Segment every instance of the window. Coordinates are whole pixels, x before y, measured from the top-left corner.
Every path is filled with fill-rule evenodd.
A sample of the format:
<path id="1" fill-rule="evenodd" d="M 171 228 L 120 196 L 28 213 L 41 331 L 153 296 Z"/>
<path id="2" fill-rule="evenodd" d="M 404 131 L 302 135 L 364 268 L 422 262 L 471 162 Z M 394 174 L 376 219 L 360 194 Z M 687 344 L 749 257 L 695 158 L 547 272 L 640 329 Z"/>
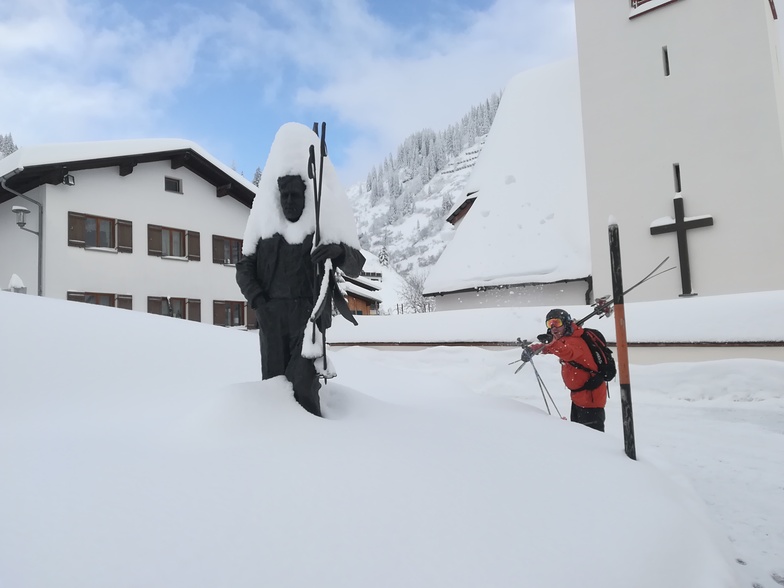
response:
<path id="1" fill-rule="evenodd" d="M 103 217 L 81 213 L 68 212 L 68 245 L 73 247 L 111 249 L 124 253 L 132 253 L 132 223 L 128 221 Z"/>
<path id="2" fill-rule="evenodd" d="M 242 240 L 213 235 L 213 263 L 236 265 L 239 261 L 241 257 L 242 245 Z"/>
<path id="3" fill-rule="evenodd" d="M 245 303 L 234 301 L 213 301 L 213 324 L 219 326 L 240 326 L 245 325 Z"/>
<path id="4" fill-rule="evenodd" d="M 201 322 L 200 300 L 196 299 L 191 299 L 171 297 L 154 297 L 148 296 L 147 313 L 178 318 L 185 319 L 197 322 Z"/>
<path id="5" fill-rule="evenodd" d="M 154 225 L 148 225 L 148 254 L 161 257 L 171 257 L 186 258 L 192 261 L 200 261 L 200 235 L 198 232 Z"/>
<path id="6" fill-rule="evenodd" d="M 185 257 L 185 231 L 176 229 L 162 228 L 162 256 L 170 256 Z"/>
<path id="7" fill-rule="evenodd" d="M 677 1 L 678 0 L 630 0 L 631 11 L 630 18 L 649 11 L 664 5 Z"/>
<path id="8" fill-rule="evenodd" d="M 182 194 L 182 182 L 180 179 L 168 177 L 165 177 L 165 191 L 170 192 L 178 193 Z"/>
<path id="9" fill-rule="evenodd" d="M 87 303 L 92 304 L 132 310 L 132 297 L 129 295 L 123 295 L 107 293 L 85 292 L 75 292 L 69 291 L 67 294 L 67 300 Z"/>
<path id="10" fill-rule="evenodd" d="M 681 179 L 680 166 L 676 162 L 673 166 L 673 175 L 675 191 L 677 193 L 681 193 Z"/>
<path id="11" fill-rule="evenodd" d="M 663 45 L 662 50 L 663 68 L 665 77 L 670 77 L 670 65 L 668 47 Z"/>

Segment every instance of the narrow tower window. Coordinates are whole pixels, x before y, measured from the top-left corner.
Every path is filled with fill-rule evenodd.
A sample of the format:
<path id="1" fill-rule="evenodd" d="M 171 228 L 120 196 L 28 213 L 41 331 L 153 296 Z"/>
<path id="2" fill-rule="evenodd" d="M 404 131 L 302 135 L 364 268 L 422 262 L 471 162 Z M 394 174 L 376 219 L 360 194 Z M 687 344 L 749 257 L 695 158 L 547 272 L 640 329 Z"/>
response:
<path id="1" fill-rule="evenodd" d="M 675 191 L 677 193 L 681 193 L 681 180 L 680 167 L 677 163 L 673 165 L 673 171 Z"/>
<path id="2" fill-rule="evenodd" d="M 663 45 L 662 50 L 662 54 L 664 74 L 667 78 L 670 74 L 670 67 L 669 60 L 668 47 Z"/>

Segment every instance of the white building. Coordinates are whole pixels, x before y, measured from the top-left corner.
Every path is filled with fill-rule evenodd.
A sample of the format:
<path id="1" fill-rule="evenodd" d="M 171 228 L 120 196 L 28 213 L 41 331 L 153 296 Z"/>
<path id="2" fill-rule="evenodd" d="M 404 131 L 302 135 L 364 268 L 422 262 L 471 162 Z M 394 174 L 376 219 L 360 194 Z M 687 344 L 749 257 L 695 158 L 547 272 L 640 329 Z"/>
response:
<path id="1" fill-rule="evenodd" d="M 575 59 L 520 73 L 507 84 L 485 144 L 465 187 L 466 199 L 455 207 L 450 219 L 460 226 L 426 279 L 424 294 L 434 299 L 437 310 L 486 307 L 584 304 L 592 300 L 587 208 L 578 69 Z"/>
<path id="2" fill-rule="evenodd" d="M 0 161 L 0 281 L 16 274 L 28 285 L 28 293 L 174 316 L 220 325 L 243 325 L 256 318 L 247 316 L 245 301 L 236 284 L 234 265 L 241 253 L 241 239 L 255 193 L 255 186 L 190 141 L 162 139 L 51 145 L 22 148 Z M 19 208 L 26 208 L 24 231 L 16 227 Z M 41 249 L 39 270 L 38 245 Z"/>
<path id="3" fill-rule="evenodd" d="M 629 301 L 662 300 L 691 296 L 784 290 L 784 89 L 778 56 L 774 0 L 575 0 L 579 73 L 552 65 L 515 76 L 505 91 L 486 146 L 467 185 L 465 202 L 455 210 L 453 221 L 465 217 L 427 280 L 426 294 L 436 296 L 436 309 L 578 304 L 596 294 L 612 293 L 608 233 L 610 218 L 619 224 L 625 285 L 630 285 L 667 257 L 676 268 L 629 294 Z M 556 223 L 575 211 L 585 211 L 584 217 Z M 579 155 L 574 150 L 575 139 L 581 143 Z M 588 228 L 589 242 L 581 239 Z"/>
<path id="4" fill-rule="evenodd" d="M 713 295 L 784 289 L 784 132 L 784 91 L 777 52 L 776 14 L 774 0 L 575 0 L 588 192 L 593 276 L 597 291 L 610 292 L 610 273 L 607 225 L 611 215 L 619 224 L 623 271 L 629 282 L 667 256 L 679 267 L 630 294 L 630 300 L 664 300 L 693 294 Z M 672 231 L 678 206 L 686 220 L 678 222 L 680 235 Z"/>

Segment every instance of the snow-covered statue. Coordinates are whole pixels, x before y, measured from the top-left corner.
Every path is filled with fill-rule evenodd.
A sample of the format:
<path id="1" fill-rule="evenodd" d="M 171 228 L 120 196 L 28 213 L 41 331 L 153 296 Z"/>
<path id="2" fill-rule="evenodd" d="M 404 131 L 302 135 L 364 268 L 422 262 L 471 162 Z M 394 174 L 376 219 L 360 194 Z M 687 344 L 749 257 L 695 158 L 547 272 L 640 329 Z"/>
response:
<path id="1" fill-rule="evenodd" d="M 321 417 L 319 377 L 332 378 L 336 373 L 326 356 L 324 333 L 331 323 L 333 302 L 341 314 L 356 324 L 337 285 L 334 273 L 337 267 L 351 277 L 358 276 L 365 262 L 361 253 L 352 208 L 318 135 L 308 127 L 297 123 L 286 123 L 277 132 L 260 180 L 244 235 L 243 256 L 237 266 L 236 278 L 241 291 L 256 314 L 259 326 L 262 380 L 284 375 L 292 384 L 295 398 L 308 412 Z"/>

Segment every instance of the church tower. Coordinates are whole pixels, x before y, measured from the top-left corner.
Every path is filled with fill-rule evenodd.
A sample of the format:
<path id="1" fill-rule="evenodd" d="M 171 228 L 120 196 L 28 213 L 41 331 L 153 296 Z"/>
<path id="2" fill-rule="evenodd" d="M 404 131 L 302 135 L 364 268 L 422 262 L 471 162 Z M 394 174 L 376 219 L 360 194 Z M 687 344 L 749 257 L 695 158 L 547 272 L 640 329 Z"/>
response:
<path id="1" fill-rule="evenodd" d="M 607 228 L 610 218 L 619 224 L 625 282 L 628 286 L 667 256 L 678 269 L 664 274 L 629 295 L 630 302 L 784 289 L 784 90 L 778 56 L 775 0 L 575 0 L 575 5 L 594 287 L 597 293 L 611 293 Z"/>

